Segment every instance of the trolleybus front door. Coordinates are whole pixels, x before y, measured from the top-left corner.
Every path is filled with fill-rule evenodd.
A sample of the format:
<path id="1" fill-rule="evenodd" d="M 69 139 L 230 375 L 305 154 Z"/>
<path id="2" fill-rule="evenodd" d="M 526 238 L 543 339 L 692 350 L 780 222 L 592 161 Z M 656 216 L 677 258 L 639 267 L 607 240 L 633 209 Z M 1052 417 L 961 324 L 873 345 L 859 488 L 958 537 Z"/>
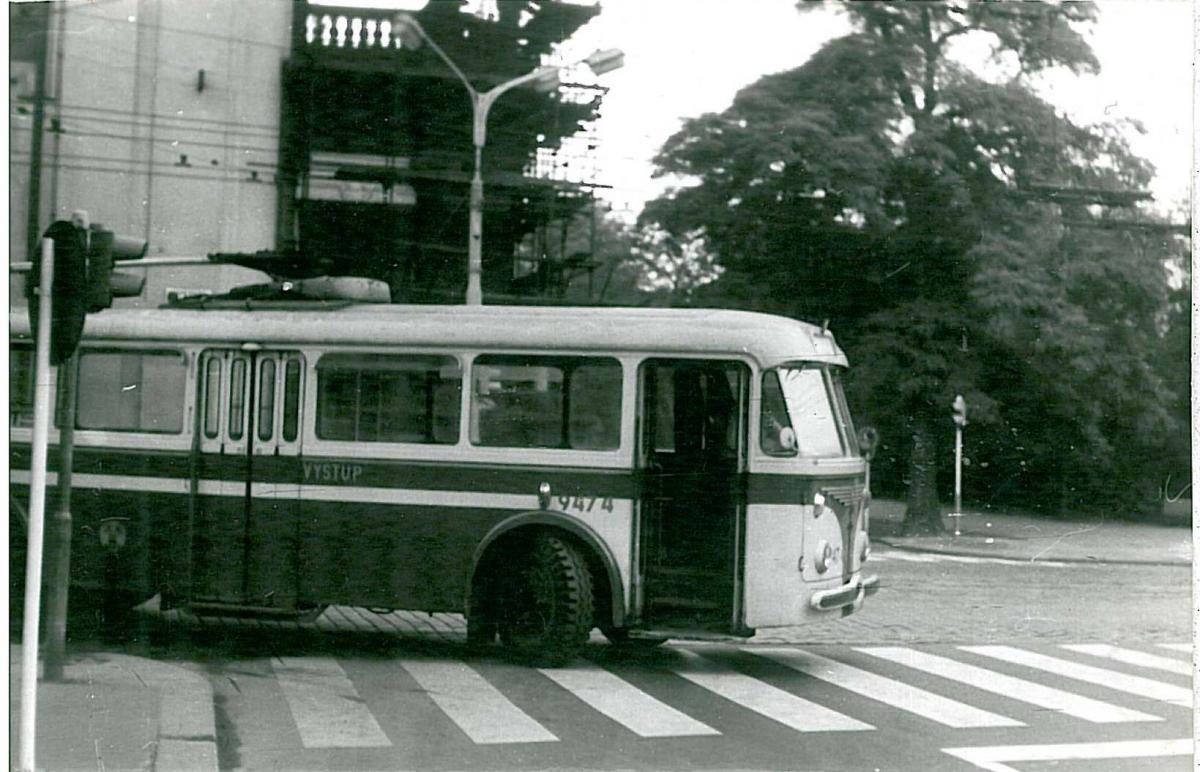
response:
<path id="1" fill-rule="evenodd" d="M 746 366 L 738 362 L 682 359 L 654 359 L 642 365 L 642 415 L 639 459 L 643 484 L 640 495 L 641 527 L 642 618 L 651 627 L 731 632 L 736 624 L 741 531 L 745 484 L 745 442 L 749 376 Z"/>
<path id="2" fill-rule="evenodd" d="M 193 604 L 233 605 L 264 610 L 292 611 L 297 604 L 299 495 L 302 478 L 300 417 L 304 369 L 300 353 L 256 350 L 209 350 L 202 353 L 198 375 L 197 449 L 192 486 L 191 551 L 192 572 L 191 599 Z"/>

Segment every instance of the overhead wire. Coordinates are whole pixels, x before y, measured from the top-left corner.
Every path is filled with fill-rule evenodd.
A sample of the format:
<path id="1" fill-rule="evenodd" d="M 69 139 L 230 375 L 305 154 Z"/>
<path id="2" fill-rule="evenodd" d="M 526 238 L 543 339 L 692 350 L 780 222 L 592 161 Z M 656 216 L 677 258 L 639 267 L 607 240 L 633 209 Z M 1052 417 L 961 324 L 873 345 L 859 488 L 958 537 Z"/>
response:
<path id="1" fill-rule="evenodd" d="M 191 174 L 181 174 L 162 171 L 157 171 L 154 176 L 159 177 L 185 179 L 195 181 L 235 182 L 249 184 L 258 184 L 273 183 L 273 180 L 255 179 L 246 176 Z M 60 164 L 59 168 L 71 171 L 82 171 L 102 173 L 127 174 L 132 171 L 128 168 L 90 166 L 79 164 Z M 10 158 L 10 165 L 27 166 L 31 161 L 22 158 Z"/>
<path id="2" fill-rule="evenodd" d="M 279 50 L 287 51 L 291 49 L 290 42 L 286 44 L 273 43 L 241 36 L 220 34 L 162 24 L 157 24 L 135 19 L 131 21 L 129 17 L 119 18 L 75 8 L 70 11 L 75 16 L 86 17 L 117 24 L 136 24 L 141 28 L 147 28 L 197 37 L 237 43 Z M 288 33 L 290 38 L 290 29 Z"/>
<path id="3" fill-rule="evenodd" d="M 169 137 L 152 137 L 99 131 L 90 131 L 85 128 L 55 129 L 51 127 L 45 129 L 45 133 L 68 137 L 74 136 L 112 139 L 124 141 L 147 143 L 155 145 L 165 145 L 175 148 L 182 146 L 213 148 L 239 152 L 257 152 L 273 154 L 278 152 L 278 146 L 269 147 L 226 143 L 187 139 L 177 139 Z M 32 132 L 32 127 L 10 125 L 10 131 Z"/>

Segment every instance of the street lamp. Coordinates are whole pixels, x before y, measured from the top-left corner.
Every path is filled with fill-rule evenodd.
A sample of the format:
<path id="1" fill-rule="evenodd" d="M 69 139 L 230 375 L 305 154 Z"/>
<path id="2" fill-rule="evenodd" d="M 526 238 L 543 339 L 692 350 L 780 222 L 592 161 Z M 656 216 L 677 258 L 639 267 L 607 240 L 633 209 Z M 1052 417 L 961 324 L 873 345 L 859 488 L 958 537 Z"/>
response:
<path id="1" fill-rule="evenodd" d="M 473 112 L 474 167 L 470 191 L 468 259 L 467 305 L 481 305 L 483 186 L 481 171 L 482 152 L 486 141 L 487 118 L 492 104 L 504 93 L 516 87 L 531 83 L 538 91 L 550 91 L 558 87 L 560 70 L 569 65 L 540 67 L 526 74 L 504 82 L 485 92 L 478 91 L 455 63 L 411 16 L 399 15 L 393 22 L 393 26 L 401 37 L 404 46 L 414 48 L 423 40 L 460 80 L 470 95 Z M 618 49 L 598 50 L 589 56 L 571 64 L 585 63 L 597 76 L 623 66 L 623 53 Z"/>

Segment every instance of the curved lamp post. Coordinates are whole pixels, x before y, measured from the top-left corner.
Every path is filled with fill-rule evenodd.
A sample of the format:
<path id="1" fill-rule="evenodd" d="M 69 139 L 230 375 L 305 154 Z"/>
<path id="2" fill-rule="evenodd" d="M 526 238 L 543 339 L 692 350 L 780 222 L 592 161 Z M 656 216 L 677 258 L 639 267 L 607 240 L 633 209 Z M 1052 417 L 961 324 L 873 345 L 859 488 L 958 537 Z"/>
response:
<path id="1" fill-rule="evenodd" d="M 504 82 L 485 92 L 478 91 L 458 66 L 425 31 L 419 23 L 410 16 L 400 15 L 393 20 L 393 25 L 402 37 L 403 45 L 415 49 L 423 40 L 461 81 L 471 98 L 473 113 L 474 166 L 470 191 L 468 258 L 468 278 L 465 303 L 469 305 L 482 305 L 482 240 L 483 184 L 481 173 L 482 152 L 486 142 L 486 125 L 491 106 L 501 95 L 516 87 L 531 83 L 538 91 L 550 91 L 558 87 L 561 68 L 584 62 L 596 76 L 616 69 L 623 65 L 623 53 L 618 49 L 598 50 L 589 56 L 569 65 L 540 67 L 526 74 Z"/>

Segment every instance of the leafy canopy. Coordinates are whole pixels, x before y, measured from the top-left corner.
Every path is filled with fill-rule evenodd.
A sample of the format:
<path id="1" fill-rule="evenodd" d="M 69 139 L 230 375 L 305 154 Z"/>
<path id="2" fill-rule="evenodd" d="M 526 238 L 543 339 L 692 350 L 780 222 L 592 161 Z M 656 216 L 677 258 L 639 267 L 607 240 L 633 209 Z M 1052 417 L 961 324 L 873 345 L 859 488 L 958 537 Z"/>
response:
<path id="1" fill-rule="evenodd" d="M 1130 152 L 1120 127 L 1076 125 L 1039 96 L 1034 87 L 1038 73 L 1059 66 L 1080 74 L 1095 73 L 1099 65 L 1081 32 L 1098 14 L 1093 3 L 861 2 L 836 5 L 852 21 L 854 33 L 829 42 L 800 68 L 764 77 L 741 91 L 726 110 L 689 119 L 656 156 L 657 171 L 685 182 L 645 208 L 641 222 L 678 235 L 704 233 L 707 249 L 728 271 L 705 289 L 708 302 L 743 305 L 818 320 L 830 318 L 858 368 L 851 384 L 859 412 L 885 430 L 890 446 L 881 459 L 882 485 L 898 486 L 905 480 L 937 481 L 916 466 L 945 466 L 944 440 L 950 434 L 949 403 L 961 392 L 972 406 L 974 447 L 985 470 L 980 478 L 1016 490 L 1038 485 L 1055 506 L 1112 489 L 1113 469 L 1132 467 L 1123 451 L 1151 454 L 1163 435 L 1180 430 L 1165 407 L 1173 398 L 1152 366 L 1168 289 L 1163 263 L 1171 245 L 1155 236 L 1095 227 L 1112 221 L 1097 203 L 1147 184 L 1153 169 Z M 990 45 L 991 59 L 980 68 L 957 54 L 981 48 Z M 916 443 L 917 433 L 942 439 Z"/>

